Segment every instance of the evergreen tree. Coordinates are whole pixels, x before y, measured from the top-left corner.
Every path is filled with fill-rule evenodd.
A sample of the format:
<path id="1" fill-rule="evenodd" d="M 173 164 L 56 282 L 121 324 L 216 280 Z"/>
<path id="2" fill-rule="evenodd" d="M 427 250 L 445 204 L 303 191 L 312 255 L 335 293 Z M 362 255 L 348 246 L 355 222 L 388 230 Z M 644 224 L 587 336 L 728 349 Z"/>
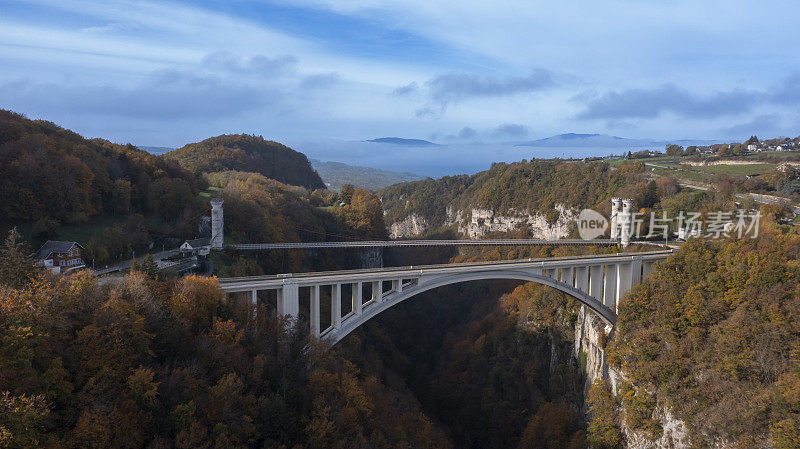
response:
<path id="1" fill-rule="evenodd" d="M 157 264 L 152 257 L 148 254 L 142 261 L 140 266 L 140 270 L 146 274 L 149 278 L 155 280 L 158 274 L 158 268 Z"/>
<path id="2" fill-rule="evenodd" d="M 351 204 L 354 192 L 354 186 L 351 184 L 345 184 L 342 188 L 340 192 L 340 202 L 347 204 Z"/>
<path id="3" fill-rule="evenodd" d="M 26 284 L 36 268 L 30 257 L 31 251 L 30 247 L 26 241 L 21 236 L 16 227 L 13 227 L 10 231 L 0 251 L 0 283 L 15 288 L 19 288 Z"/>

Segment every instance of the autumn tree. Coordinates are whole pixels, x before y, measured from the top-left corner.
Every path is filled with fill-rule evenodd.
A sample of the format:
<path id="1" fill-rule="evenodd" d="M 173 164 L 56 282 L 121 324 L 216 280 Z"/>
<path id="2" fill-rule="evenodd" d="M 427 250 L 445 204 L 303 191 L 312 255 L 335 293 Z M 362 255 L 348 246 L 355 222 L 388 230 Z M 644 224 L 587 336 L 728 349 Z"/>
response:
<path id="1" fill-rule="evenodd" d="M 340 202 L 347 204 L 351 204 L 353 198 L 354 190 L 354 186 L 351 184 L 345 184 L 342 188 L 340 192 L 339 199 L 340 197 Z"/>
<path id="2" fill-rule="evenodd" d="M 28 244 L 14 227 L 9 232 L 0 251 L 0 283 L 7 285 L 14 288 L 18 288 L 27 283 L 30 277 L 34 272 L 35 268 L 34 264 L 30 257 L 31 250 Z"/>
<path id="3" fill-rule="evenodd" d="M 668 156 L 679 156 L 683 155 L 683 147 L 679 145 L 674 144 L 670 144 L 666 146 L 665 150 L 665 154 Z"/>

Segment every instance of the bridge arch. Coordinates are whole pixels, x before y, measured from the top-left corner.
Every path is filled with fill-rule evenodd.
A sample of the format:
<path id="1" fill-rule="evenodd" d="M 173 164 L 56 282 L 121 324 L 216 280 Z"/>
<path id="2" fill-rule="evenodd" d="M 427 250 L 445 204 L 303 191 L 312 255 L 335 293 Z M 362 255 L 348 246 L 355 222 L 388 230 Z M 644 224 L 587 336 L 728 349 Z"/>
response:
<path id="1" fill-rule="evenodd" d="M 371 304 L 363 310 L 361 314 L 351 316 L 342 322 L 340 328 L 332 328 L 320 337 L 334 345 L 366 322 L 388 309 L 402 302 L 419 294 L 440 287 L 465 282 L 483 280 L 518 280 L 536 283 L 554 288 L 573 297 L 592 310 L 608 325 L 614 327 L 616 320 L 616 313 L 588 294 L 570 285 L 547 276 L 522 270 L 494 270 L 492 271 L 450 274 L 427 277 L 422 276 L 417 284 L 403 288 L 401 292 L 393 292 L 385 297 L 379 302 Z"/>

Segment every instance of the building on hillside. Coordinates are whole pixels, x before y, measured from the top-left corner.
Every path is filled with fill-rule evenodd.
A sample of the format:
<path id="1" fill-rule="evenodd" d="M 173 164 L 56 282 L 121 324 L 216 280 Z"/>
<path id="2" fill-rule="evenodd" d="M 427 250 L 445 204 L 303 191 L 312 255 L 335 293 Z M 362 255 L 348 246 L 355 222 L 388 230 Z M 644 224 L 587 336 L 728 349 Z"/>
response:
<path id="1" fill-rule="evenodd" d="M 204 255 L 208 255 L 210 251 L 210 244 L 211 242 L 209 238 L 198 238 L 200 239 L 186 240 L 180 247 L 180 251 L 185 254 Z"/>
<path id="2" fill-rule="evenodd" d="M 76 242 L 60 241 L 53 241 L 47 240 L 36 253 L 34 258 L 37 264 L 54 273 L 61 273 L 80 268 L 85 267 L 85 264 L 82 258 L 82 253 L 83 247 Z"/>
<path id="3" fill-rule="evenodd" d="M 747 146 L 747 151 L 750 152 L 760 152 L 761 150 L 761 149 L 758 145 L 754 144 L 750 144 L 748 145 Z"/>

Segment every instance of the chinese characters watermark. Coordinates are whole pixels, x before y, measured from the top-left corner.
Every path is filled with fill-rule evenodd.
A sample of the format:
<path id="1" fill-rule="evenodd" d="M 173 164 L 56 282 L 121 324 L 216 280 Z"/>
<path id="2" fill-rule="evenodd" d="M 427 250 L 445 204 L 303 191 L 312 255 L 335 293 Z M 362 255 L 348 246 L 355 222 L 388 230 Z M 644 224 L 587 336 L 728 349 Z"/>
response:
<path id="1" fill-rule="evenodd" d="M 680 211 L 676 216 L 670 217 L 666 211 L 651 212 L 648 219 L 643 212 L 632 212 L 625 214 L 619 214 L 610 222 L 595 210 L 583 209 L 578 218 L 578 231 L 581 239 L 590 240 L 602 236 L 610 226 L 617 228 L 612 230 L 612 235 L 626 236 L 632 239 L 657 239 L 668 240 L 672 236 L 684 241 L 693 238 L 711 238 L 716 239 L 724 237 L 747 238 L 757 239 L 761 217 L 761 212 L 750 212 L 740 209 L 733 211 L 716 211 L 705 213 Z"/>

